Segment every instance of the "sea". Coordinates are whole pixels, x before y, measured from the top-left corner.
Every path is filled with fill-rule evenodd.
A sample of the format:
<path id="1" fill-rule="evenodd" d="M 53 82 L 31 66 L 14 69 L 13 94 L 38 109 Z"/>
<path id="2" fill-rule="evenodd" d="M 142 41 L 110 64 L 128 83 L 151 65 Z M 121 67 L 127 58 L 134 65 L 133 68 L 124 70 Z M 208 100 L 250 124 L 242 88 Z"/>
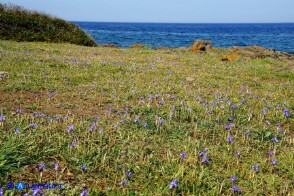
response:
<path id="1" fill-rule="evenodd" d="M 294 53 L 294 23 L 269 23 L 237 24 L 203 24 L 169 23 L 127 23 L 93 22 L 73 22 L 90 35 L 99 44 L 114 44 L 123 48 L 131 46 L 135 44 L 143 44 L 151 48 L 164 47 L 174 48 L 183 47 L 189 47 L 195 39 L 207 40 L 211 40 L 214 47 L 223 47 L 240 46 L 242 47 L 255 45 L 273 49 L 284 52 Z"/>

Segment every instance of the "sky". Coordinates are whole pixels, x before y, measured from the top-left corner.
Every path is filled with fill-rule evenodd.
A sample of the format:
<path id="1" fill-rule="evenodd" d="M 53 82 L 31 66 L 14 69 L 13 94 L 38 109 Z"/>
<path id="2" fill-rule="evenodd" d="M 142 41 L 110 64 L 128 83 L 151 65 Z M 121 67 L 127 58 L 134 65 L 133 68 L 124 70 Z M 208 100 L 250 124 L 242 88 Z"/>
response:
<path id="1" fill-rule="evenodd" d="M 294 22 L 294 0 L 0 0 L 1 3 L 20 5 L 25 8 L 31 10 L 41 11 L 53 16 L 55 16 L 70 21 L 82 21 L 105 22 L 148 22 L 187 23 L 258 23 L 289 22 Z"/>

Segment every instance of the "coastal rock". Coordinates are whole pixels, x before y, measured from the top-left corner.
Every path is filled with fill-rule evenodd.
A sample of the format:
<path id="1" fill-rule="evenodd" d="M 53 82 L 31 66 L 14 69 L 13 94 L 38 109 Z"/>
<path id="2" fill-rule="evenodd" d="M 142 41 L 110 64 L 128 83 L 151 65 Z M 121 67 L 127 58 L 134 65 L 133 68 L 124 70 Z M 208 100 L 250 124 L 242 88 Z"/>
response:
<path id="1" fill-rule="evenodd" d="M 119 48 L 117 45 L 113 44 L 103 44 L 102 47 L 111 48 Z"/>
<path id="2" fill-rule="evenodd" d="M 192 44 L 190 49 L 192 50 L 190 51 L 196 51 L 194 52 L 201 51 L 206 51 L 210 49 L 211 49 L 212 45 L 212 41 L 208 40 L 195 40 Z"/>
<path id="3" fill-rule="evenodd" d="M 130 48 L 138 48 L 143 49 L 141 48 L 146 48 L 146 46 L 142 44 L 135 44 L 129 47 Z"/>
<path id="4" fill-rule="evenodd" d="M 239 55 L 249 58 L 253 59 L 256 58 L 263 58 L 267 57 L 276 58 L 278 57 L 278 53 L 273 49 L 269 49 L 258 46 L 248 46 L 246 47 L 232 47 L 231 49 Z"/>
<path id="5" fill-rule="evenodd" d="M 232 54 L 230 55 L 225 55 L 220 59 L 223 61 L 229 61 L 230 62 L 238 59 L 240 57 L 237 55 Z"/>

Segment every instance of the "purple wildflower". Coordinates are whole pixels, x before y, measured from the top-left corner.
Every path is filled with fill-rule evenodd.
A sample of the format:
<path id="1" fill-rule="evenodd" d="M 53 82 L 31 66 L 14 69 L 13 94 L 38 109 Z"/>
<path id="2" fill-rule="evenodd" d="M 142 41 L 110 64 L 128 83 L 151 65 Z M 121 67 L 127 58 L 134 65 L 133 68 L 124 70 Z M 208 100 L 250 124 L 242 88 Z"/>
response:
<path id="1" fill-rule="evenodd" d="M 161 99 L 158 103 L 159 105 L 163 105 L 164 103 L 163 99 L 162 101 Z"/>
<path id="2" fill-rule="evenodd" d="M 227 142 L 232 144 L 233 142 L 234 144 L 234 138 L 230 135 L 229 134 L 227 141 Z"/>
<path id="3" fill-rule="evenodd" d="M 238 158 L 240 158 L 241 154 L 241 152 L 239 150 L 237 153 Z"/>
<path id="4" fill-rule="evenodd" d="M 250 133 L 250 131 L 249 130 L 245 130 L 244 133 L 245 135 L 249 135 Z"/>
<path id="5" fill-rule="evenodd" d="M 50 99 L 52 97 L 50 92 L 47 92 L 47 97 Z"/>
<path id="6" fill-rule="evenodd" d="M 96 128 L 96 122 L 95 122 L 90 126 L 89 127 L 89 131 L 93 132 L 92 131 Z"/>
<path id="7" fill-rule="evenodd" d="M 13 131 L 16 133 L 20 134 L 20 132 L 19 128 L 17 128 Z"/>
<path id="8" fill-rule="evenodd" d="M 271 159 L 271 163 L 272 165 L 276 165 L 278 162 L 276 158 L 272 158 L 274 159 Z"/>
<path id="9" fill-rule="evenodd" d="M 162 125 L 164 122 L 161 117 L 158 117 L 159 125 Z"/>
<path id="10" fill-rule="evenodd" d="M 84 163 L 81 167 L 82 170 L 85 171 L 87 170 L 87 168 L 85 164 Z"/>
<path id="11" fill-rule="evenodd" d="M 96 128 L 94 126 L 89 126 L 89 131 L 91 132 Z"/>
<path id="12" fill-rule="evenodd" d="M 71 145 L 68 147 L 72 147 L 76 148 L 77 144 L 76 141 L 73 141 Z"/>
<path id="13" fill-rule="evenodd" d="M 207 151 L 208 153 L 208 148 L 205 148 L 204 151 L 200 152 L 199 155 L 200 157 L 204 157 L 202 156 L 206 155 Z"/>
<path id="14" fill-rule="evenodd" d="M 0 118 L 0 122 L 5 120 L 7 118 L 3 115 L 1 115 Z"/>
<path id="15" fill-rule="evenodd" d="M 42 192 L 38 186 L 33 190 L 33 192 L 32 196 L 36 196 L 40 194 L 41 195 L 45 193 L 43 192 Z"/>
<path id="16" fill-rule="evenodd" d="M 205 113 L 208 114 L 212 114 L 212 110 L 209 110 Z"/>
<path id="17" fill-rule="evenodd" d="M 239 107 L 236 105 L 231 106 L 232 109 L 237 109 Z"/>
<path id="18" fill-rule="evenodd" d="M 205 155 L 205 151 L 204 153 L 203 151 L 199 153 L 199 156 L 202 157 Z"/>
<path id="19" fill-rule="evenodd" d="M 263 111 L 264 117 L 267 113 L 267 108 L 264 108 Z"/>
<path id="20" fill-rule="evenodd" d="M 186 158 L 187 156 L 186 152 L 183 152 L 179 155 L 183 158 Z"/>
<path id="21" fill-rule="evenodd" d="M 36 117 L 39 117 L 39 113 L 38 113 L 34 111 L 33 111 L 32 115 Z"/>
<path id="22" fill-rule="evenodd" d="M 104 130 L 102 129 L 100 129 L 99 132 L 101 134 L 103 134 Z"/>
<path id="23" fill-rule="evenodd" d="M 127 172 L 125 174 L 128 179 L 130 179 L 132 175 L 133 174 L 129 171 L 125 171 Z"/>
<path id="24" fill-rule="evenodd" d="M 170 183 L 169 189 L 172 189 L 177 187 L 179 182 L 177 178 L 174 178 Z"/>
<path id="25" fill-rule="evenodd" d="M 67 115 L 63 118 L 67 121 L 68 120 L 70 116 L 68 115 Z"/>
<path id="26" fill-rule="evenodd" d="M 17 109 L 16 112 L 17 114 L 21 114 L 22 112 L 22 110 L 21 109 Z"/>
<path id="27" fill-rule="evenodd" d="M 56 119 L 57 121 L 61 121 L 62 120 L 60 116 L 57 116 Z"/>
<path id="28" fill-rule="evenodd" d="M 202 163 L 209 163 L 209 158 L 205 155 L 204 157 L 203 155 Z"/>
<path id="29" fill-rule="evenodd" d="M 74 125 L 69 125 L 66 129 L 67 132 L 69 133 L 74 127 Z"/>
<path id="30" fill-rule="evenodd" d="M 235 118 L 235 116 L 231 116 L 227 119 L 230 121 L 233 121 Z"/>
<path id="31" fill-rule="evenodd" d="M 140 121 L 139 118 L 140 117 L 135 117 L 134 122 L 137 123 Z"/>
<path id="32" fill-rule="evenodd" d="M 80 194 L 80 196 L 88 196 L 88 191 L 85 189 L 84 188 Z"/>
<path id="33" fill-rule="evenodd" d="M 232 188 L 232 192 L 235 193 L 242 193 L 242 190 L 238 188 L 238 186 L 237 185 L 233 185 Z"/>
<path id="34" fill-rule="evenodd" d="M 129 116 L 128 112 L 125 112 L 124 116 L 125 118 Z"/>
<path id="35" fill-rule="evenodd" d="M 53 123 L 53 118 L 49 118 L 49 122 L 52 123 Z"/>
<path id="36" fill-rule="evenodd" d="M 45 164 L 42 162 L 40 163 L 38 168 L 39 172 L 42 172 L 45 168 L 46 170 Z"/>
<path id="37" fill-rule="evenodd" d="M 54 164 L 54 169 L 57 171 L 59 168 L 59 164 L 57 163 Z"/>
<path id="38" fill-rule="evenodd" d="M 283 111 L 285 117 L 288 118 L 290 117 L 290 114 L 288 109 L 286 108 L 284 108 Z"/>
<path id="39" fill-rule="evenodd" d="M 255 163 L 252 167 L 257 173 L 259 170 L 259 166 L 256 164 Z"/>
<path id="40" fill-rule="evenodd" d="M 269 156 L 273 156 L 274 154 L 274 152 L 273 151 L 269 151 L 268 154 Z"/>
<path id="41" fill-rule="evenodd" d="M 149 93 L 148 98 L 149 96 L 148 100 L 151 101 L 152 101 L 153 97 L 151 93 L 150 95 Z"/>
<path id="42" fill-rule="evenodd" d="M 236 176 L 231 176 L 230 178 L 231 182 L 236 182 L 238 180 Z"/>
<path id="43" fill-rule="evenodd" d="M 277 136 L 274 136 L 271 140 L 276 143 L 278 143 L 278 139 Z"/>
<path id="44" fill-rule="evenodd" d="M 128 184 L 127 180 L 124 180 L 119 183 L 121 185 L 127 186 Z"/>
<path id="45" fill-rule="evenodd" d="M 244 97 L 240 103 L 242 106 L 245 102 L 246 104 L 246 99 Z"/>
<path id="46" fill-rule="evenodd" d="M 0 189 L 0 196 L 3 196 L 3 190 L 1 186 Z"/>
<path id="47" fill-rule="evenodd" d="M 233 123 L 231 123 L 229 124 L 224 126 L 225 130 L 228 130 L 235 126 Z"/>

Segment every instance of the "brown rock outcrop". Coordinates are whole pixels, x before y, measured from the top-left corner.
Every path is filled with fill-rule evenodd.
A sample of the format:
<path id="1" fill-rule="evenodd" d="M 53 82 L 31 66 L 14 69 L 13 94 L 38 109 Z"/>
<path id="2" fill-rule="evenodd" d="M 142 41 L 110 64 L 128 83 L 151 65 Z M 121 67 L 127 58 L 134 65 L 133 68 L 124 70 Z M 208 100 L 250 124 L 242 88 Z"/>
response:
<path id="1" fill-rule="evenodd" d="M 201 51 L 206 51 L 212 48 L 212 41 L 208 40 L 195 40 L 192 44 L 190 48 L 190 50 L 194 52 Z"/>

